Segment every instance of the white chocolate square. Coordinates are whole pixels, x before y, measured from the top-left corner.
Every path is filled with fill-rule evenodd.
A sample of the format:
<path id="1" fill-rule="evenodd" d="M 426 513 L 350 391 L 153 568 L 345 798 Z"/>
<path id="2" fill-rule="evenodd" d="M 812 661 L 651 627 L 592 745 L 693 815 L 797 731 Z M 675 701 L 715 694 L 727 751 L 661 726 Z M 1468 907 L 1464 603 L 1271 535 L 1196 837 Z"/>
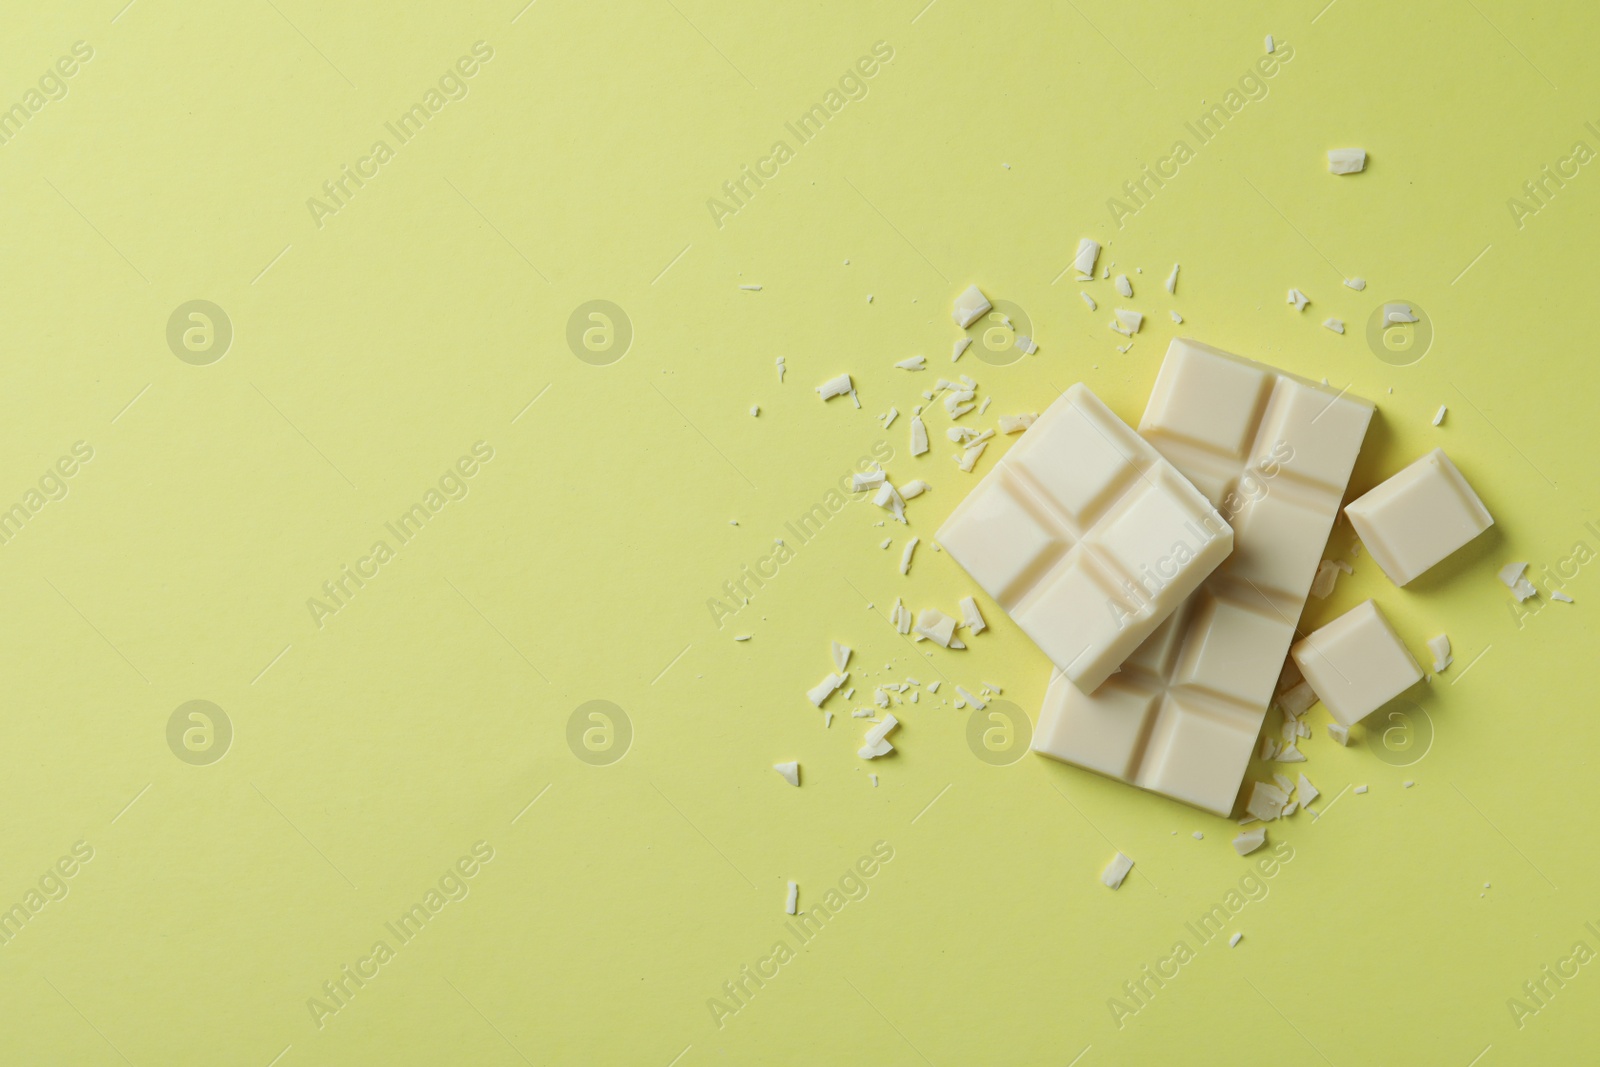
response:
<path id="1" fill-rule="evenodd" d="M 1349 727 L 1396 697 L 1423 677 L 1422 669 L 1373 600 L 1368 600 L 1294 644 L 1292 655 L 1302 674 L 1339 724 Z"/>
<path id="2" fill-rule="evenodd" d="M 1233 550 L 1233 531 L 1203 495 L 1081 383 L 1071 387 L 1027 429 L 995 467 L 955 510 L 938 533 L 939 544 L 989 593 L 1073 683 L 1090 690 L 1104 681 Z"/>
<path id="3" fill-rule="evenodd" d="M 1442 450 L 1436 448 L 1345 507 L 1345 513 L 1374 559 L 1396 585 L 1404 586 L 1490 527 L 1494 520 L 1466 480 Z"/>
<path id="4" fill-rule="evenodd" d="M 1034 750 L 1226 816 L 1234 804 L 1276 683 L 1374 408 L 1367 401 L 1186 339 L 1176 339 L 1168 349 L 1139 432 L 1218 507 L 1235 529 L 1234 553 L 1124 663 L 1121 671 L 1087 695 L 1055 673 L 1047 692 L 1032 745 Z"/>

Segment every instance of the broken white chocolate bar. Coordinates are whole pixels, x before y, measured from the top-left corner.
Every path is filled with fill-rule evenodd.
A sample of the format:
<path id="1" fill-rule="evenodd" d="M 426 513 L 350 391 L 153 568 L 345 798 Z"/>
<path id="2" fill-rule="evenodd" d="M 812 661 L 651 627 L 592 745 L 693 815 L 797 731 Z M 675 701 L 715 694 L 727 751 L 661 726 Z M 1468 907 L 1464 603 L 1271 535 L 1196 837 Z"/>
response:
<path id="1" fill-rule="evenodd" d="M 1218 507 L 1235 529 L 1234 553 L 1123 665 L 1122 670 L 1089 696 L 1058 675 L 1051 679 L 1032 744 L 1034 750 L 1226 816 L 1232 808 L 1319 562 L 1374 408 L 1369 401 L 1187 339 L 1176 339 L 1170 344 L 1139 431 Z"/>
<path id="2" fill-rule="evenodd" d="M 1080 383 L 1069 388 L 1026 432 L 959 506 L 939 531 L 938 542 L 1019 625 L 1073 682 L 1087 691 L 1100 684 L 1233 549 L 1233 532 L 1214 507 L 1167 462 Z"/>
<path id="3" fill-rule="evenodd" d="M 1345 507 L 1345 513 L 1360 538 L 1384 572 L 1397 585 L 1404 586 L 1493 525 L 1493 519 L 1467 481 L 1442 450 L 1436 448 Z"/>
<path id="4" fill-rule="evenodd" d="M 1292 657 L 1325 706 L 1339 723 L 1348 727 L 1374 711 L 1423 678 L 1421 668 L 1373 600 L 1368 600 L 1294 644 Z"/>

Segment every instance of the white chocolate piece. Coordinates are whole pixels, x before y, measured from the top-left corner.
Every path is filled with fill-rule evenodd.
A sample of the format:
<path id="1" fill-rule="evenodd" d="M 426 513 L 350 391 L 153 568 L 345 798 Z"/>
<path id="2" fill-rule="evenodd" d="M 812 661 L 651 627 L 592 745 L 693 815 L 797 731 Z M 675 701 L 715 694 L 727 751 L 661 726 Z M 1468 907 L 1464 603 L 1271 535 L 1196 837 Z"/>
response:
<path id="1" fill-rule="evenodd" d="M 1432 420 L 1432 425 L 1439 426 L 1443 421 L 1447 412 L 1447 407 L 1444 405 L 1440 405 Z"/>
<path id="2" fill-rule="evenodd" d="M 1297 311 L 1302 311 L 1310 302 L 1308 297 L 1302 292 L 1296 288 L 1290 288 L 1288 292 L 1288 298 L 1287 302 L 1294 305 Z"/>
<path id="3" fill-rule="evenodd" d="M 1080 383 L 1071 387 L 1036 421 L 957 508 L 938 533 L 938 541 L 1076 685 L 1092 692 L 1233 549 L 1233 532 L 1210 503 L 1153 449 Z"/>
<path id="4" fill-rule="evenodd" d="M 821 398 L 825 401 L 837 396 L 850 394 L 854 392 L 851 378 L 849 374 L 843 374 L 825 382 L 815 389 Z"/>
<path id="5" fill-rule="evenodd" d="M 963 615 L 963 624 L 972 636 L 984 631 L 988 627 L 973 597 L 969 596 L 960 599 L 958 603 Z"/>
<path id="6" fill-rule="evenodd" d="M 928 435 L 925 424 L 919 416 L 913 416 L 910 426 L 910 448 L 913 456 L 921 455 L 929 451 Z"/>
<path id="7" fill-rule="evenodd" d="M 1550 595 L 1552 600 L 1568 603 L 1574 603 L 1574 600 L 1566 593 L 1559 589 L 1552 589 Z"/>
<path id="8" fill-rule="evenodd" d="M 1031 337 L 1021 334 L 1017 334 L 1014 342 L 1016 347 L 1026 355 L 1030 355 L 1036 353 L 1038 348 L 1037 344 Z M 984 402 L 985 406 L 988 402 L 987 399 Z"/>
<path id="9" fill-rule="evenodd" d="M 957 624 L 956 620 L 935 609 L 926 609 L 919 614 L 915 631 L 944 647 L 949 647 Z"/>
<path id="10" fill-rule="evenodd" d="M 807 696 L 814 705 L 821 708 L 827 697 L 840 687 L 847 678 L 849 674 L 834 673 L 830 672 L 821 682 L 808 691 Z"/>
<path id="11" fill-rule="evenodd" d="M 790 881 L 787 884 L 787 891 L 785 908 L 786 914 L 791 915 L 797 914 L 798 893 L 798 886 L 796 882 Z"/>
<path id="12" fill-rule="evenodd" d="M 1419 322 L 1418 318 L 1408 304 L 1386 303 L 1384 307 L 1384 326 L 1398 324 Z"/>
<path id="13" fill-rule="evenodd" d="M 1087 696 L 1059 675 L 1050 682 L 1031 746 L 1034 750 L 1226 816 L 1232 808 L 1294 636 L 1293 620 L 1299 619 L 1373 411 L 1371 402 L 1184 338 L 1170 343 L 1139 432 L 1216 505 L 1235 528 L 1234 552 L 1100 688 Z"/>
<path id="14" fill-rule="evenodd" d="M 1364 785 L 1357 786 L 1353 789 L 1353 793 L 1359 795 L 1368 793 L 1368 785 L 1362 784 Z"/>
<path id="15" fill-rule="evenodd" d="M 1166 280 L 1165 287 L 1169 294 L 1175 294 L 1175 289 L 1180 268 L 1180 265 L 1175 263 L 1170 274 Z"/>
<path id="16" fill-rule="evenodd" d="M 1103 870 L 1101 878 L 1104 885 L 1114 890 L 1120 887 L 1127 875 L 1131 870 L 1134 861 L 1119 851 Z"/>
<path id="17" fill-rule="evenodd" d="M 1327 724 L 1327 732 L 1332 739 L 1343 746 L 1349 745 L 1349 736 L 1348 727 L 1335 722 Z"/>
<path id="18" fill-rule="evenodd" d="M 1175 324 L 1180 324 L 1184 321 L 1181 315 L 1175 310 L 1171 310 L 1169 313 L 1172 320 Z"/>
<path id="19" fill-rule="evenodd" d="M 987 447 L 987 442 L 982 442 L 966 449 L 960 458 L 958 465 L 963 472 L 970 473 Z"/>
<path id="20" fill-rule="evenodd" d="M 1387 576 L 1402 587 L 1489 528 L 1494 521 L 1472 488 L 1442 450 L 1435 449 L 1345 507 L 1345 513 L 1360 538 Z"/>
<path id="21" fill-rule="evenodd" d="M 1000 415 L 997 423 L 1001 434 L 1010 434 L 1023 432 L 1037 420 L 1038 416 L 1030 413 L 1012 416 Z"/>
<path id="22" fill-rule="evenodd" d="M 1368 600 L 1299 641 L 1292 649 L 1294 659 L 1324 705 L 1338 722 L 1349 727 L 1423 679 L 1421 668 L 1373 600 Z"/>
<path id="23" fill-rule="evenodd" d="M 1259 848 L 1265 843 L 1266 831 L 1264 827 L 1240 832 L 1233 840 L 1233 846 L 1238 855 L 1243 856 L 1250 854 Z"/>
<path id="24" fill-rule="evenodd" d="M 953 316 L 957 325 L 965 329 L 991 309 L 992 305 L 976 285 L 972 285 L 955 299 Z"/>
<path id="25" fill-rule="evenodd" d="M 1441 633 L 1429 639 L 1427 643 L 1433 658 L 1433 669 L 1435 673 L 1441 673 L 1448 668 L 1453 661 L 1450 641 L 1446 634 Z"/>
<path id="26" fill-rule="evenodd" d="M 885 472 L 879 469 L 852 474 L 851 479 L 851 487 L 853 492 L 860 492 L 879 489 L 884 483 L 886 476 Z"/>
<path id="27" fill-rule="evenodd" d="M 1519 602 L 1524 601 L 1538 594 L 1537 590 L 1525 576 L 1525 572 L 1528 564 L 1525 562 L 1507 564 L 1499 573 L 1499 577 L 1503 584 L 1510 588 Z"/>
<path id="28" fill-rule="evenodd" d="M 1319 790 L 1307 779 L 1304 773 L 1300 773 L 1298 777 L 1296 794 L 1298 803 L 1303 808 L 1308 807 L 1320 794 Z"/>
<path id="29" fill-rule="evenodd" d="M 1366 287 L 1366 280 L 1358 276 L 1350 278 L 1344 280 L 1344 285 L 1349 288 L 1355 291 L 1363 291 Z M 1410 321 L 1417 321 L 1414 318 Z"/>
<path id="30" fill-rule="evenodd" d="M 898 488 L 903 500 L 910 500 L 930 490 L 931 486 L 925 481 L 918 478 Z"/>
<path id="31" fill-rule="evenodd" d="M 1094 273 L 1095 263 L 1101 247 L 1098 242 L 1085 238 L 1080 240 L 1074 261 L 1074 267 L 1080 275 L 1085 275 L 1092 279 Z"/>
<path id="32" fill-rule="evenodd" d="M 908 573 L 911 563 L 914 551 L 920 540 L 918 536 L 913 536 L 904 547 L 902 557 L 900 564 L 900 572 L 903 576 Z"/>
<path id="33" fill-rule="evenodd" d="M 797 761 L 791 761 L 774 764 L 773 768 L 792 786 L 798 787 L 800 783 L 799 776 L 799 765 Z"/>
<path id="34" fill-rule="evenodd" d="M 1252 816 L 1264 822 L 1278 818 L 1288 800 L 1288 790 L 1267 782 L 1257 781 L 1252 784 L 1251 792 L 1245 810 Z"/>
<path id="35" fill-rule="evenodd" d="M 926 369 L 926 363 L 924 355 L 917 355 L 894 363 L 895 367 L 910 371 L 920 371 Z"/>
<path id="36" fill-rule="evenodd" d="M 903 499 L 892 484 L 886 481 L 878 489 L 873 498 L 873 503 L 880 507 L 890 511 L 895 520 L 905 525 L 906 521 L 904 514 Z"/>
<path id="37" fill-rule="evenodd" d="M 956 362 L 972 343 L 972 338 L 963 336 L 954 342 L 952 351 L 951 362 Z"/>
<path id="38" fill-rule="evenodd" d="M 1329 172 L 1333 174 L 1345 174 L 1358 173 L 1364 170 L 1366 162 L 1366 153 L 1364 149 L 1352 148 L 1329 150 L 1327 154 Z"/>
<path id="39" fill-rule="evenodd" d="M 835 641 L 831 643 L 831 656 L 837 672 L 845 673 L 852 652 L 851 648 Z"/>
<path id="40" fill-rule="evenodd" d="M 1135 311 L 1118 308 L 1115 313 L 1118 322 L 1122 328 L 1121 332 L 1130 337 L 1139 332 L 1143 319 L 1143 314 Z"/>
<path id="41" fill-rule="evenodd" d="M 1116 288 L 1120 295 L 1126 298 L 1131 297 L 1133 294 L 1131 283 L 1125 274 L 1119 274 L 1115 281 Z"/>
<path id="42" fill-rule="evenodd" d="M 1091 296 L 1086 291 L 1080 291 L 1080 295 L 1091 311 L 1097 310 L 1097 304 Z"/>
<path id="43" fill-rule="evenodd" d="M 1323 560 L 1319 564 L 1310 589 L 1310 595 L 1323 600 L 1334 591 L 1337 576 L 1340 572 L 1340 568 L 1336 562 L 1329 560 Z"/>
<path id="44" fill-rule="evenodd" d="M 870 728 L 864 737 L 863 746 L 857 751 L 860 758 L 870 760 L 887 754 L 893 750 L 893 746 L 887 739 L 887 734 L 898 726 L 898 721 L 894 715 L 888 713 L 881 721 Z"/>
<path id="45" fill-rule="evenodd" d="M 1343 321 L 1337 318 L 1330 317 L 1323 322 L 1324 327 L 1338 334 L 1343 334 L 1345 330 Z"/>
<path id="46" fill-rule="evenodd" d="M 1271 54 L 1275 52 L 1275 44 L 1273 35 L 1269 34 L 1265 38 L 1264 46 L 1267 54 Z"/>

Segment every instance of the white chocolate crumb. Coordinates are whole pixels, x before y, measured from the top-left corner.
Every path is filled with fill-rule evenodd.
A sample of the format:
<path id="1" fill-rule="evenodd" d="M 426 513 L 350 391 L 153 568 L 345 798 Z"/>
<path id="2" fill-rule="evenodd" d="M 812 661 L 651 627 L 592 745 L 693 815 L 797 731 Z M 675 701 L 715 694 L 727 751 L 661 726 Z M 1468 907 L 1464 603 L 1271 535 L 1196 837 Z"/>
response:
<path id="1" fill-rule="evenodd" d="M 1290 288 L 1288 292 L 1288 298 L 1287 302 L 1294 305 L 1297 311 L 1302 311 L 1310 302 L 1308 297 L 1302 292 L 1296 288 Z"/>
<path id="2" fill-rule="evenodd" d="M 1346 331 L 1342 320 L 1331 317 L 1323 322 L 1324 327 L 1334 332 L 1342 335 Z"/>
<path id="3" fill-rule="evenodd" d="M 1328 150 L 1327 156 L 1329 172 L 1337 175 L 1357 173 L 1363 171 L 1366 163 L 1366 153 L 1364 149 L 1354 148 Z"/>
<path id="4" fill-rule="evenodd" d="M 906 544 L 904 548 L 900 565 L 900 572 L 903 576 L 908 573 L 912 561 L 912 557 L 915 549 L 920 540 L 919 537 L 913 536 Z"/>
<path id="5" fill-rule="evenodd" d="M 1275 44 L 1273 35 L 1269 34 L 1266 35 L 1264 44 L 1266 53 L 1271 54 L 1275 52 Z"/>
<path id="6" fill-rule="evenodd" d="M 955 299 L 952 315 L 957 325 L 964 330 L 993 307 L 976 285 L 972 285 Z"/>
<path id="7" fill-rule="evenodd" d="M 1347 727 L 1337 723 L 1331 722 L 1327 724 L 1327 732 L 1332 739 L 1341 745 L 1348 746 L 1349 742 L 1349 731 Z"/>
<path id="8" fill-rule="evenodd" d="M 1234 838 L 1232 844 L 1237 854 L 1241 856 L 1247 855 L 1264 845 L 1266 838 L 1266 829 L 1262 826 L 1255 829 L 1243 831 Z"/>
<path id="9" fill-rule="evenodd" d="M 1230 948 L 1238 945 L 1243 936 L 1241 932 L 1236 932 L 1230 936 L 1229 944 Z"/>
<path id="10" fill-rule="evenodd" d="M 786 915 L 797 915 L 798 891 L 798 886 L 796 882 L 790 881 L 787 884 L 787 892 L 785 908 Z"/>
<path id="11" fill-rule="evenodd" d="M 1131 859 L 1119 851 L 1103 870 L 1101 876 L 1102 884 L 1114 890 L 1119 888 L 1134 864 Z"/>
<path id="12" fill-rule="evenodd" d="M 1132 297 L 1133 291 L 1131 283 L 1125 274 L 1119 274 L 1116 279 L 1115 284 L 1116 288 L 1120 295 L 1126 298 Z"/>
<path id="13" fill-rule="evenodd" d="M 926 369 L 926 361 L 924 355 L 917 355 L 897 362 L 893 365 L 900 369 L 911 371 L 920 371 Z"/>
<path id="14" fill-rule="evenodd" d="M 1169 294 L 1175 294 L 1175 289 L 1180 268 L 1179 264 L 1175 263 L 1165 283 L 1165 288 Z"/>
<path id="15" fill-rule="evenodd" d="M 1453 661 L 1450 642 L 1447 634 L 1441 633 L 1427 640 L 1427 644 L 1433 656 L 1433 671 L 1441 674 Z"/>
<path id="16" fill-rule="evenodd" d="M 1304 774 L 1300 772 L 1297 783 L 1297 799 L 1301 807 L 1308 807 L 1320 794 L 1319 790 L 1308 780 Z"/>
<path id="17" fill-rule="evenodd" d="M 1080 240 L 1073 264 L 1078 273 L 1092 279 L 1096 260 L 1100 251 L 1100 244 L 1092 239 L 1084 238 Z"/>
<path id="18" fill-rule="evenodd" d="M 963 616 L 963 624 L 972 636 L 984 631 L 987 627 L 973 596 L 968 596 L 960 599 L 958 603 Z"/>
<path id="19" fill-rule="evenodd" d="M 1344 280 L 1344 285 L 1349 288 L 1355 291 L 1363 291 L 1366 287 L 1366 283 L 1365 279 L 1358 276 L 1350 278 Z"/>
<path id="20" fill-rule="evenodd" d="M 1447 413 L 1447 407 L 1444 405 L 1440 405 L 1432 420 L 1432 425 L 1437 426 L 1441 425 Z"/>
<path id="21" fill-rule="evenodd" d="M 774 764 L 773 768 L 792 786 L 798 787 L 800 784 L 799 765 L 796 760 Z"/>
<path id="22" fill-rule="evenodd" d="M 1180 324 L 1184 321 L 1181 315 L 1175 310 L 1171 310 L 1169 313 L 1173 322 Z"/>
<path id="23" fill-rule="evenodd" d="M 1368 792 L 1368 785 L 1361 785 L 1355 787 L 1352 791 L 1356 794 L 1364 794 Z"/>
<path id="24" fill-rule="evenodd" d="M 1080 295 L 1091 311 L 1097 310 L 1097 302 L 1085 291 L 1080 291 Z"/>

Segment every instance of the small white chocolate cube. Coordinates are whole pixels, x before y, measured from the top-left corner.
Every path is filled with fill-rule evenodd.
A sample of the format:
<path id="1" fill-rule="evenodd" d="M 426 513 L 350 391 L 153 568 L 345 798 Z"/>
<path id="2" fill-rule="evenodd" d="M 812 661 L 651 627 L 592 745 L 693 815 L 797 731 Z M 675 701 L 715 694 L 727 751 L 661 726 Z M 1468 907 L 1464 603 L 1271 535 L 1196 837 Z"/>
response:
<path id="1" fill-rule="evenodd" d="M 1396 585 L 1405 585 L 1489 528 L 1494 521 L 1474 491 L 1443 451 L 1436 448 L 1345 507 L 1345 513 L 1377 563 Z"/>
<path id="2" fill-rule="evenodd" d="M 1348 727 L 1395 698 L 1422 678 L 1421 668 L 1374 602 L 1370 599 L 1294 644 L 1292 655 L 1301 672 L 1338 723 Z"/>

